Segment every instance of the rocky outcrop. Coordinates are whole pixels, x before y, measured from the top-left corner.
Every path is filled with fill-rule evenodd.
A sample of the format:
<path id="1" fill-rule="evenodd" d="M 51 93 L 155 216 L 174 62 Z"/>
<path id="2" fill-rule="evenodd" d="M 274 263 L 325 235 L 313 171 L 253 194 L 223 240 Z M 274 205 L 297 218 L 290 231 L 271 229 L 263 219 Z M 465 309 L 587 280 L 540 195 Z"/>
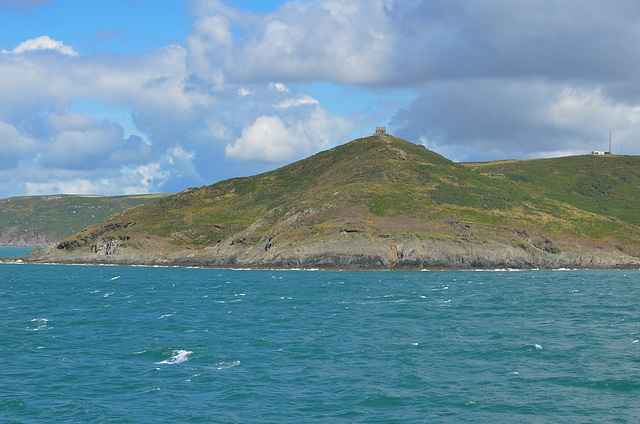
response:
<path id="1" fill-rule="evenodd" d="M 197 250 L 190 249 L 161 252 L 133 247 L 128 240 L 116 239 L 102 239 L 92 247 L 68 251 L 52 248 L 33 252 L 23 260 L 39 262 L 133 264 L 224 267 L 272 268 L 376 269 L 433 269 L 450 268 L 454 269 L 539 268 L 640 268 L 640 260 L 605 246 L 581 247 L 554 244 L 549 238 L 543 243 L 530 236 L 514 238 L 500 236 L 481 238 L 466 234 L 450 235 L 443 237 L 417 233 L 409 234 L 374 235 L 363 232 L 348 232 L 342 231 L 332 235 L 295 242 L 284 242 L 273 236 L 257 243 L 250 244 L 234 239 L 226 240 L 214 246 Z"/>
<path id="2" fill-rule="evenodd" d="M 13 227 L 5 230 L 0 236 L 0 246 L 13 246 L 17 247 L 28 246 L 51 246 L 60 240 L 51 239 L 45 234 L 43 234 L 37 230 L 20 230 L 17 228 Z"/>

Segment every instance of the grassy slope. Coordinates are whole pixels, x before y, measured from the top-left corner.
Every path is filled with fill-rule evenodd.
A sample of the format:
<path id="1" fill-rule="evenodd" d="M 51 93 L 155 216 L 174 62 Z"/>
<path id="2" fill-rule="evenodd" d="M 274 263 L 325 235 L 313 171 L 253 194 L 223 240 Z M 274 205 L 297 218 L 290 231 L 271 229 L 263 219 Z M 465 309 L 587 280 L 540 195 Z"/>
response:
<path id="1" fill-rule="evenodd" d="M 615 218 L 629 223 L 635 226 L 640 226 L 640 213 L 638 206 L 640 199 L 640 157 L 609 155 L 603 156 L 588 155 L 546 159 L 519 161 L 505 161 L 465 164 L 480 173 L 513 182 L 523 189 L 568 203 L 578 208 L 598 214 Z"/>
<path id="2" fill-rule="evenodd" d="M 47 236 L 48 240 L 62 240 L 90 225 L 100 221 L 115 213 L 120 212 L 128 208 L 150 202 L 165 195 L 110 196 L 49 195 L 51 196 L 42 196 L 16 197 L 5 199 L 0 199 L 0 234 L 8 231 L 18 234 L 36 231 Z"/>
<path id="3" fill-rule="evenodd" d="M 145 235 L 158 236 L 178 245 L 202 246 L 213 245 L 259 221 L 261 227 L 257 233 L 264 236 L 279 219 L 297 212 L 329 210 L 323 217 L 318 216 L 314 224 L 329 226 L 338 217 L 367 220 L 373 229 L 379 217 L 390 216 L 415 217 L 436 227 L 449 220 L 458 220 L 475 228 L 486 229 L 487 235 L 496 228 L 538 231 L 557 237 L 573 236 L 602 241 L 614 239 L 632 243 L 640 242 L 640 230 L 631 218 L 618 222 L 596 214 L 599 210 L 589 196 L 576 198 L 584 201 L 563 203 L 565 193 L 527 179 L 532 178 L 526 171 L 521 178 L 517 167 L 495 172 L 489 165 L 475 164 L 481 173 L 450 161 L 420 146 L 391 136 L 376 137 L 357 140 L 265 174 L 228 180 L 209 186 L 189 190 L 111 217 L 100 225 L 114 224 L 118 229 L 112 232 L 114 236 Z M 104 231 L 95 226 L 86 233 L 70 238 L 89 244 Z M 498 178 L 482 175 L 501 171 L 504 177 Z M 630 187 L 620 191 L 640 199 Z M 579 161 L 566 165 L 576 168 L 582 166 Z M 581 187 L 582 181 L 579 176 L 574 185 Z"/>

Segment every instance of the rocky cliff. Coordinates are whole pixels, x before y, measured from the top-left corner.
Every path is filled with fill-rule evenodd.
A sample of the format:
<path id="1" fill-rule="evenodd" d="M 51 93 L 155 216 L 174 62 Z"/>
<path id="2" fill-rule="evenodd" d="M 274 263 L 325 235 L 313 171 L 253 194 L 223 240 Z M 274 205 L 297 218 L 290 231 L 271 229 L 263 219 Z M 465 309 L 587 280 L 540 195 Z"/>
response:
<path id="1" fill-rule="evenodd" d="M 0 246 L 51 246 L 60 240 L 52 240 L 45 234 L 40 233 L 38 230 L 24 230 L 14 227 L 9 227 L 0 236 Z"/>
<path id="2" fill-rule="evenodd" d="M 90 251 L 61 252 L 53 250 L 37 250 L 27 256 L 26 260 L 40 262 L 72 263 L 166 265 L 254 268 L 315 268 L 338 269 L 429 269 L 452 268 L 457 269 L 540 268 L 640 268 L 639 259 L 599 245 L 593 248 L 577 247 L 565 247 L 553 252 L 546 251 L 518 239 L 496 238 L 486 240 L 462 239 L 452 240 L 432 238 L 427 235 L 417 233 L 408 235 L 396 235 L 385 237 L 376 237 L 365 234 L 340 234 L 317 241 L 268 248 L 269 242 L 263 246 L 226 245 L 195 250 L 179 250 L 169 253 L 123 247 L 120 240 L 101 241 Z"/>

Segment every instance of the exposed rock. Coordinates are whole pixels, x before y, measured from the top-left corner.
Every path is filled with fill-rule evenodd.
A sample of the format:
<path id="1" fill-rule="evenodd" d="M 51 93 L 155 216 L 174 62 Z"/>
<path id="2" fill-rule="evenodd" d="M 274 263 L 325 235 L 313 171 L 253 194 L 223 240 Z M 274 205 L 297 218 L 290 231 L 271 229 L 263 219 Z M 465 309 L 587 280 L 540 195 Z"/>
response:
<path id="1" fill-rule="evenodd" d="M 569 246 L 544 250 L 534 245 L 507 238 L 496 238 L 477 240 L 472 237 L 449 239 L 440 239 L 424 234 L 387 235 L 383 237 L 362 233 L 339 234 L 334 236 L 288 244 L 278 244 L 276 238 L 270 238 L 267 244 L 254 245 L 221 243 L 217 246 L 196 251 L 192 250 L 177 251 L 163 254 L 133 248 L 121 239 L 100 240 L 92 249 L 78 249 L 71 251 L 52 249 L 35 251 L 26 257 L 27 261 L 48 261 L 66 263 L 97 263 L 233 267 L 276 268 L 383 269 L 424 269 L 451 268 L 455 269 L 538 268 L 621 268 L 640 267 L 640 260 L 610 249 L 573 249 Z"/>
<path id="2" fill-rule="evenodd" d="M 46 235 L 42 234 L 37 230 L 20 230 L 16 227 L 9 228 L 0 235 L 0 246 L 49 246 L 54 244 L 58 240 L 50 240 Z"/>

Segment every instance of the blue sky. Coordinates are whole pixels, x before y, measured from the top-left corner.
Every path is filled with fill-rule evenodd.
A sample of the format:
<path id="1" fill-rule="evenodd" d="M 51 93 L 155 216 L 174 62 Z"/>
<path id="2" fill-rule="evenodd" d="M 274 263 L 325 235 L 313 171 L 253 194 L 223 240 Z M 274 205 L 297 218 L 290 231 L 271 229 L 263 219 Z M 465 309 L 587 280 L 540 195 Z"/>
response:
<path id="1" fill-rule="evenodd" d="M 565 156 L 607 149 L 609 132 L 613 135 L 613 153 L 640 154 L 640 80 L 637 76 L 640 63 L 640 7 L 632 0 L 604 2 L 593 0 L 533 1 L 413 0 L 294 0 L 290 1 L 194 0 L 0 0 L 0 197 L 57 193 L 116 194 L 172 192 L 229 178 L 267 171 L 373 132 L 375 126 L 384 125 L 393 134 L 424 146 L 456 161 Z"/>

